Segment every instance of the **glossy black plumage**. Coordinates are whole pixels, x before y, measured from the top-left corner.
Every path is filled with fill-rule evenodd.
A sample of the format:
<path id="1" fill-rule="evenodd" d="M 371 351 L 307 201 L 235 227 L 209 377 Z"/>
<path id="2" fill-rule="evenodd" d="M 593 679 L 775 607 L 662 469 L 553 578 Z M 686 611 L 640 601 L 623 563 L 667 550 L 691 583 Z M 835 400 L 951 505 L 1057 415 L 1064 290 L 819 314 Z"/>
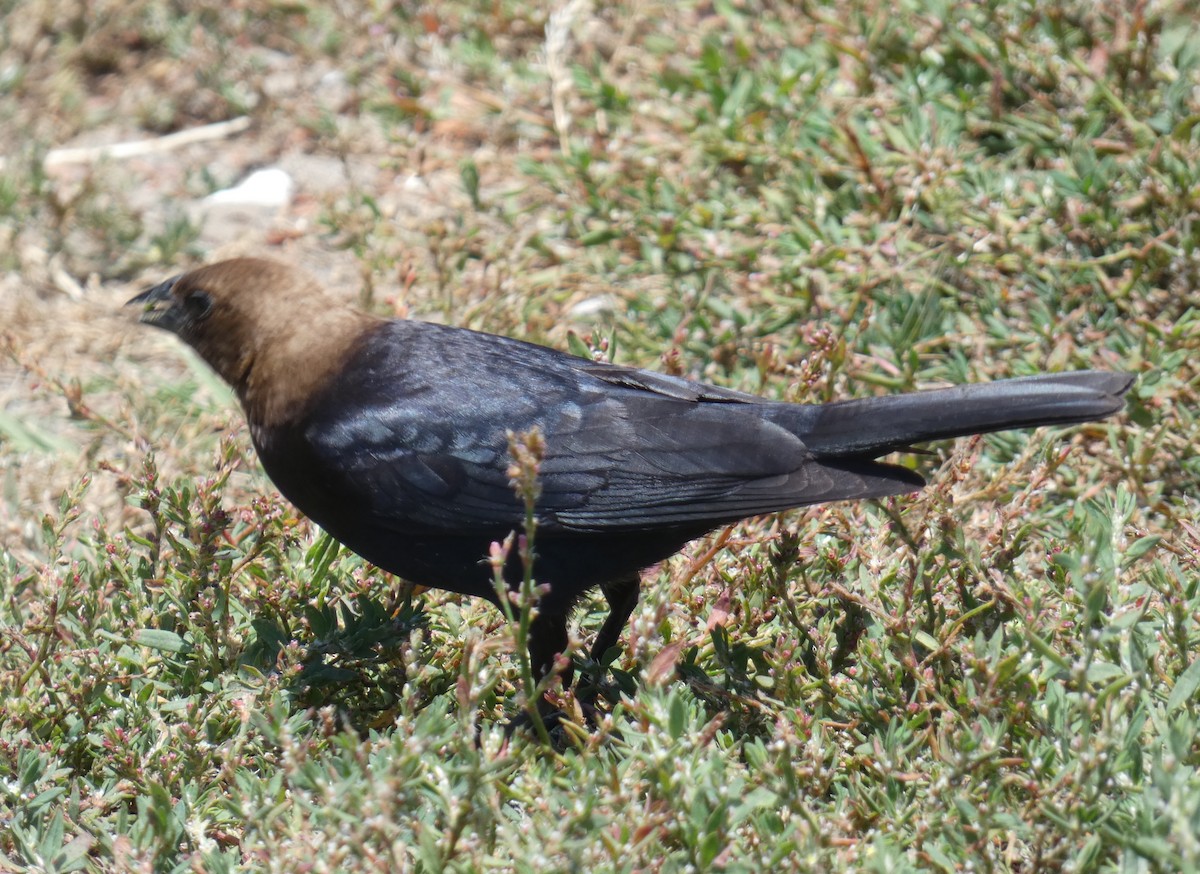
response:
<path id="1" fill-rule="evenodd" d="M 661 374 L 602 364 L 507 338 L 416 321 L 386 321 L 355 314 L 329 299 L 306 277 L 278 264 L 247 259 L 214 265 L 159 285 L 130 302 L 147 307 L 143 320 L 170 328 L 194 346 L 239 392 L 263 466 L 284 495 L 341 542 L 379 566 L 418 583 L 494 600 L 487 549 L 523 523 L 524 511 L 508 480 L 508 433 L 540 429 L 547 449 L 541 467 L 535 576 L 548 586 L 529 645 L 537 667 L 544 672 L 565 645 L 568 613 L 583 593 L 599 584 L 613 607 L 593 650 L 595 656 L 615 642 L 636 601 L 638 572 L 716 526 L 750 516 L 826 501 L 878 497 L 912 491 L 924 484 L 919 474 L 874 459 L 920 442 L 1003 429 L 1089 421 L 1116 413 L 1133 378 L 1125 374 L 1085 371 L 813 406 L 778 403 Z"/>

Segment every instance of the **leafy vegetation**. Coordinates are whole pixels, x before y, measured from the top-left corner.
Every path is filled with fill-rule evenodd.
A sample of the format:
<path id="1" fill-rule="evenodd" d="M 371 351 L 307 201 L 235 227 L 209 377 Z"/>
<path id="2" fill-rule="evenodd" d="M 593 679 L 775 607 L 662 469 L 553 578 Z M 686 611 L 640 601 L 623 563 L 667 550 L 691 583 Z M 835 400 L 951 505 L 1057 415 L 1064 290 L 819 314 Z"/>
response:
<path id="1" fill-rule="evenodd" d="M 1190 3 L 802 2 L 479 4 L 190 3 L 6 4 L 0 22 L 0 670 L 0 870 L 532 870 L 1179 871 L 1200 868 L 1200 468 L 1196 418 L 1200 352 L 1200 35 Z M 601 722 L 593 732 L 565 722 L 550 745 L 504 730 L 528 700 L 519 618 L 437 592 L 415 592 L 337 547 L 276 495 L 259 470 L 229 392 L 178 345 L 130 325 L 119 304 L 147 283 L 198 261 L 247 250 L 308 263 L 330 287 L 379 311 L 453 322 L 802 402 L 1055 370 L 1101 367 L 1138 373 L 1127 414 L 1107 423 L 959 441 L 915 462 L 932 483 L 915 497 L 807 509 L 722 530 L 649 574 L 625 646 L 603 665 Z M 241 225 L 198 208 L 206 194 L 269 162 L 290 168 L 302 195 Z M 156 136 L 250 114 L 248 134 L 135 158 L 56 164 L 53 148 Z M 580 618 L 593 633 L 603 617 L 599 602 Z"/>

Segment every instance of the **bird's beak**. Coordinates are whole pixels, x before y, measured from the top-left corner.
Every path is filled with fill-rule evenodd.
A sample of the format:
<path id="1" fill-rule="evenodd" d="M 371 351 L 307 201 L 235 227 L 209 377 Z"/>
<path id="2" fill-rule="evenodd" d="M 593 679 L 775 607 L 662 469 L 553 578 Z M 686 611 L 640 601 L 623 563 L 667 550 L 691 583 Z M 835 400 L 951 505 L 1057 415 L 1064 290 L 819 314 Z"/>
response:
<path id="1" fill-rule="evenodd" d="M 139 318 L 140 322 L 177 333 L 183 322 L 183 309 L 175 304 L 172 288 L 181 276 L 176 276 L 144 291 L 127 302 L 125 306 L 137 306 L 143 308 Z"/>

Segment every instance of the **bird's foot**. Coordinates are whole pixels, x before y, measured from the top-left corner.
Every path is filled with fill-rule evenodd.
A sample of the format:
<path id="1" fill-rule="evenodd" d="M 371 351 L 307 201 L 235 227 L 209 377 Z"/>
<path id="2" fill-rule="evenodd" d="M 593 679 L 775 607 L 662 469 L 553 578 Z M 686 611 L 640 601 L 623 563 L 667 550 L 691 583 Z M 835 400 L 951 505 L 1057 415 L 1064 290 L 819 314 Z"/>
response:
<path id="1" fill-rule="evenodd" d="M 543 728 L 545 735 L 556 749 L 564 749 L 568 746 L 584 743 L 599 725 L 601 714 L 590 700 L 586 700 L 568 692 L 544 696 L 538 701 L 536 712 L 526 710 L 512 718 L 505 727 L 505 745 L 519 732 L 541 738 Z"/>

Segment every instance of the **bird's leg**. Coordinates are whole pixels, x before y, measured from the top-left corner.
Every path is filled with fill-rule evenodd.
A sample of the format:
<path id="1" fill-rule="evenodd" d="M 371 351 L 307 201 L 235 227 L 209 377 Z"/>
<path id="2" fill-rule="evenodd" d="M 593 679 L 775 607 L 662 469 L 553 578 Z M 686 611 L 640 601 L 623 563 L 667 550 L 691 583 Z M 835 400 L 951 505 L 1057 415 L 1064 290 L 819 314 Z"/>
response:
<path id="1" fill-rule="evenodd" d="M 590 661 L 599 663 L 607 651 L 616 645 L 638 601 L 640 586 L 640 575 L 635 575 L 600 584 L 600 588 L 609 606 L 609 613 L 596 636 L 589 654 Z M 558 655 L 566 651 L 568 643 L 567 616 L 555 613 L 538 615 L 530 629 L 528 650 L 535 678 L 538 682 L 552 672 Z M 563 688 L 569 688 L 573 679 L 573 668 L 569 663 L 561 673 Z"/>
<path id="2" fill-rule="evenodd" d="M 567 615 L 558 613 L 540 613 L 533 621 L 529 629 L 527 649 L 534 680 L 539 686 L 543 680 L 554 672 L 558 655 L 566 651 L 568 644 Z M 543 694 L 536 704 L 537 712 L 548 728 L 552 728 L 561 716 L 556 706 Z M 506 736 L 510 737 L 519 729 L 526 729 L 532 726 L 531 712 L 525 712 L 514 717 L 507 725 Z M 573 675 L 573 667 L 568 663 L 562 672 L 564 688 L 570 685 Z"/>
<path id="3" fill-rule="evenodd" d="M 557 656 L 566 651 L 568 644 L 567 615 L 563 614 L 539 614 L 534 620 L 529 629 L 527 648 L 535 681 L 539 682 L 554 671 Z M 562 673 L 563 688 L 569 687 L 573 678 L 573 669 L 569 663 Z"/>
<path id="4" fill-rule="evenodd" d="M 595 675 L 587 678 L 579 690 L 579 697 L 585 711 L 594 714 L 595 710 L 593 703 L 599 690 L 599 683 L 603 673 L 600 664 L 606 652 L 618 643 L 620 636 L 637 604 L 640 587 L 640 575 L 635 575 L 602 584 L 601 589 L 609 605 L 609 613 L 595 639 L 589 655 L 590 660 L 595 666 Z"/>
<path id="5" fill-rule="evenodd" d="M 609 605 L 609 613 L 595 639 L 589 657 L 592 662 L 598 664 L 608 650 L 616 644 L 637 603 L 641 578 L 637 574 L 601 585 L 601 590 Z M 566 613 L 539 613 L 530 628 L 527 647 L 534 678 L 539 683 L 553 672 L 559 655 L 567 650 L 569 640 Z M 583 685 L 577 698 L 588 721 L 595 721 L 596 711 L 593 702 L 596 695 L 598 676 Z M 538 709 L 544 719 L 551 723 L 562 715 L 544 697 L 538 704 Z M 560 672 L 564 690 L 570 687 L 574 677 L 574 667 L 569 661 Z M 515 718 L 509 725 L 508 733 L 528 724 L 528 715 Z"/>
<path id="6" fill-rule="evenodd" d="M 599 662 L 607 650 L 616 645 L 638 601 L 640 585 L 640 576 L 636 574 L 629 577 L 602 584 L 600 588 L 609 604 L 610 612 L 595 638 L 590 654 L 591 661 Z"/>

